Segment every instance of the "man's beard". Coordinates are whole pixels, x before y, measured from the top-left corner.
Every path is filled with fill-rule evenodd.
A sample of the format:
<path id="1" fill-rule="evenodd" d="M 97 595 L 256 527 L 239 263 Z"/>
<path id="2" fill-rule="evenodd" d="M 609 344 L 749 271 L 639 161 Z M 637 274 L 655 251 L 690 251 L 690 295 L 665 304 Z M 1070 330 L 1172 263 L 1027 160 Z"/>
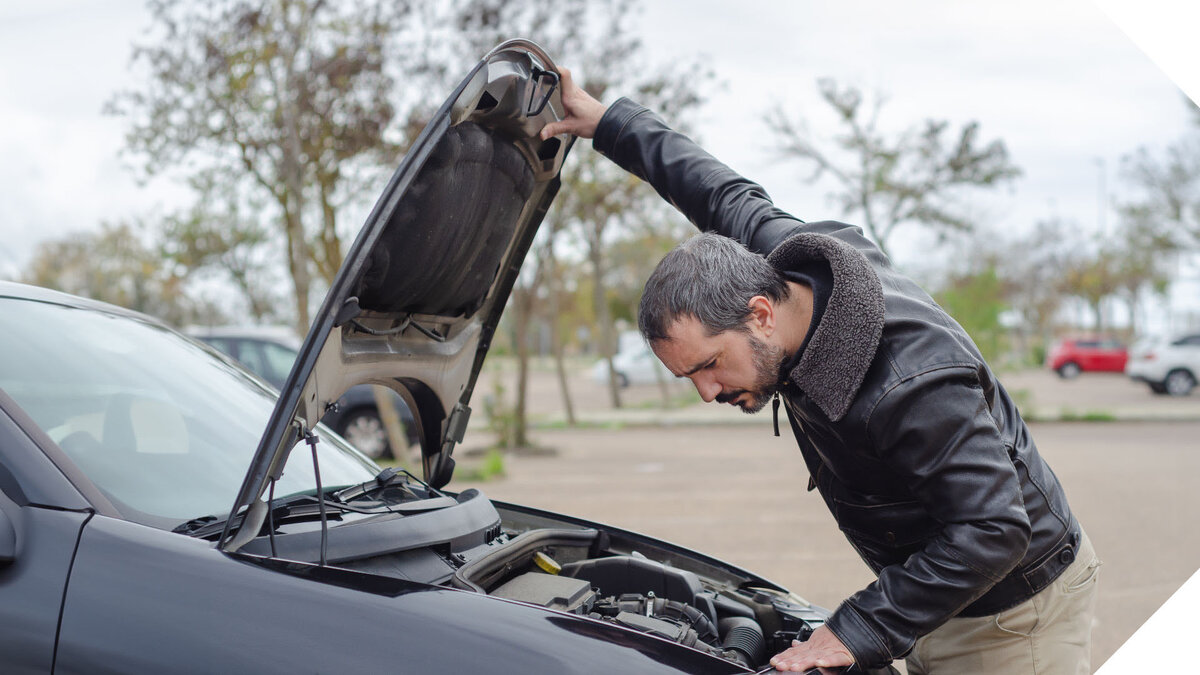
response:
<path id="1" fill-rule="evenodd" d="M 752 335 L 746 335 L 751 349 L 752 362 L 756 372 L 755 382 L 752 389 L 743 389 L 717 396 L 716 401 L 729 404 L 743 394 L 749 394 L 749 400 L 743 404 L 738 404 L 746 414 L 753 414 L 762 410 L 777 391 L 781 369 L 785 356 L 783 349 L 758 340 Z"/>

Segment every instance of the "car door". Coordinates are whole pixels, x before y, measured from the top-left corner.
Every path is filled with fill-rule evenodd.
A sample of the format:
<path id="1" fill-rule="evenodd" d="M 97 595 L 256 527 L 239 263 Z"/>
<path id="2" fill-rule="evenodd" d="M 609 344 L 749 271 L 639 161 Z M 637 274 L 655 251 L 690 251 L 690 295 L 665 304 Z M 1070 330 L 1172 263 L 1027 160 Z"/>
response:
<path id="1" fill-rule="evenodd" d="M 59 499 L 54 483 L 63 477 L 24 431 L 4 410 L 7 397 L 0 391 L 0 662 L 5 673 L 50 673 L 54 665 L 57 627 L 78 535 L 91 515 L 87 509 L 74 508 L 83 505 Z"/>
<path id="2" fill-rule="evenodd" d="M 1100 341 L 1097 352 L 1097 358 L 1096 369 L 1108 372 L 1118 372 L 1123 371 L 1127 357 L 1126 351 L 1119 342 L 1114 339 L 1106 339 Z"/>
<path id="3" fill-rule="evenodd" d="M 1172 350 L 1178 353 L 1177 361 L 1179 367 L 1186 368 L 1195 375 L 1200 375 L 1200 334 L 1186 335 L 1173 343 L 1172 344 Z"/>
<path id="4" fill-rule="evenodd" d="M 1098 360 L 1099 343 L 1092 340 L 1079 340 L 1075 342 L 1075 359 L 1082 370 L 1087 371 L 1092 371 L 1097 369 L 1099 365 Z"/>

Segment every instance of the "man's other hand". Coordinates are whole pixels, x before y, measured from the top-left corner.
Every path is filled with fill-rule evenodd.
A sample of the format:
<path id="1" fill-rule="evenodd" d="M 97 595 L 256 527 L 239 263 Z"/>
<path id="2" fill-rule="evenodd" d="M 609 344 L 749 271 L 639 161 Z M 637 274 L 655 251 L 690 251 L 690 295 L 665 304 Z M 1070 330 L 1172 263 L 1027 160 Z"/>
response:
<path id="1" fill-rule="evenodd" d="M 804 642 L 794 641 L 790 648 L 771 658 L 770 663 L 777 671 L 807 671 L 813 668 L 834 668 L 853 665 L 854 661 L 850 653 L 835 635 L 826 626 L 821 626 Z"/>
<path id="2" fill-rule="evenodd" d="M 567 115 L 563 120 L 547 124 L 540 133 L 542 141 L 563 133 L 569 133 L 582 138 L 593 138 L 596 128 L 606 109 L 604 105 L 587 93 L 574 82 L 570 71 L 566 68 L 560 68 L 561 88 L 561 98 Z"/>

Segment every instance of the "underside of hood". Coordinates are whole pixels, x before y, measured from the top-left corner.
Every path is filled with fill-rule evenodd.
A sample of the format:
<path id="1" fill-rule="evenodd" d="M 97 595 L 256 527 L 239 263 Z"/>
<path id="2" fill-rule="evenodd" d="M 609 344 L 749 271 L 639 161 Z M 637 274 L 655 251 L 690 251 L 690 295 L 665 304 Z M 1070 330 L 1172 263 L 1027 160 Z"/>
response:
<path id="1" fill-rule="evenodd" d="M 447 484 L 453 473 L 453 446 L 462 439 L 469 413 L 469 399 L 504 306 L 536 231 L 559 187 L 559 173 L 574 137 L 538 138 L 542 127 L 563 117 L 557 71 L 548 56 L 533 43 L 515 39 L 498 46 L 474 67 L 433 117 L 392 176 L 347 255 L 303 343 L 230 514 L 250 508 L 240 532 L 255 530 L 256 512 L 266 512 L 262 497 L 271 479 L 280 476 L 291 449 L 309 435 L 313 426 L 350 386 L 365 383 L 381 384 L 398 391 L 412 409 L 421 443 L 425 479 L 436 488 Z M 229 526 L 220 539 L 225 550 L 236 550 L 250 534 L 229 540 Z"/>

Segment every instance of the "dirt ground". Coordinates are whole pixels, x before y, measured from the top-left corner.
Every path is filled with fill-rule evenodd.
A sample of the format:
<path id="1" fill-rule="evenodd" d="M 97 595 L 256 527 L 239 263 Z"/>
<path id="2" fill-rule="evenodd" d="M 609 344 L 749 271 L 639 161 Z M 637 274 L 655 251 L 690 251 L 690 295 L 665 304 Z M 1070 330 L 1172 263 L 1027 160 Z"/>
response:
<path id="1" fill-rule="evenodd" d="M 451 489 L 476 487 L 496 499 L 550 509 L 638 531 L 702 551 L 754 571 L 827 608 L 872 581 L 872 574 L 846 543 L 817 494 L 806 492 L 807 473 L 793 439 L 772 437 L 767 415 L 715 425 L 633 426 L 616 429 L 541 430 L 534 433 L 535 442 L 555 450 L 553 455 L 508 456 L 505 477 L 480 484 L 455 481 Z M 1099 667 L 1200 565 L 1200 543 L 1195 524 L 1200 513 L 1200 420 L 1034 423 L 1033 433 L 1040 449 L 1066 487 L 1072 506 L 1104 561 L 1093 644 L 1093 669 Z M 1060 382 L 1033 372 L 1020 384 L 1048 405 L 1061 398 L 1084 400 L 1076 409 L 1133 410 L 1163 400 L 1118 377 Z M 543 411 L 556 390 L 549 376 L 536 379 Z M 490 442 L 487 432 L 472 431 L 459 456 Z M 606 404 L 603 389 L 593 385 L 588 406 L 598 410 Z M 652 402 L 658 395 L 655 387 L 644 387 L 627 398 Z M 1183 400 L 1183 413 L 1200 406 L 1200 394 Z"/>

